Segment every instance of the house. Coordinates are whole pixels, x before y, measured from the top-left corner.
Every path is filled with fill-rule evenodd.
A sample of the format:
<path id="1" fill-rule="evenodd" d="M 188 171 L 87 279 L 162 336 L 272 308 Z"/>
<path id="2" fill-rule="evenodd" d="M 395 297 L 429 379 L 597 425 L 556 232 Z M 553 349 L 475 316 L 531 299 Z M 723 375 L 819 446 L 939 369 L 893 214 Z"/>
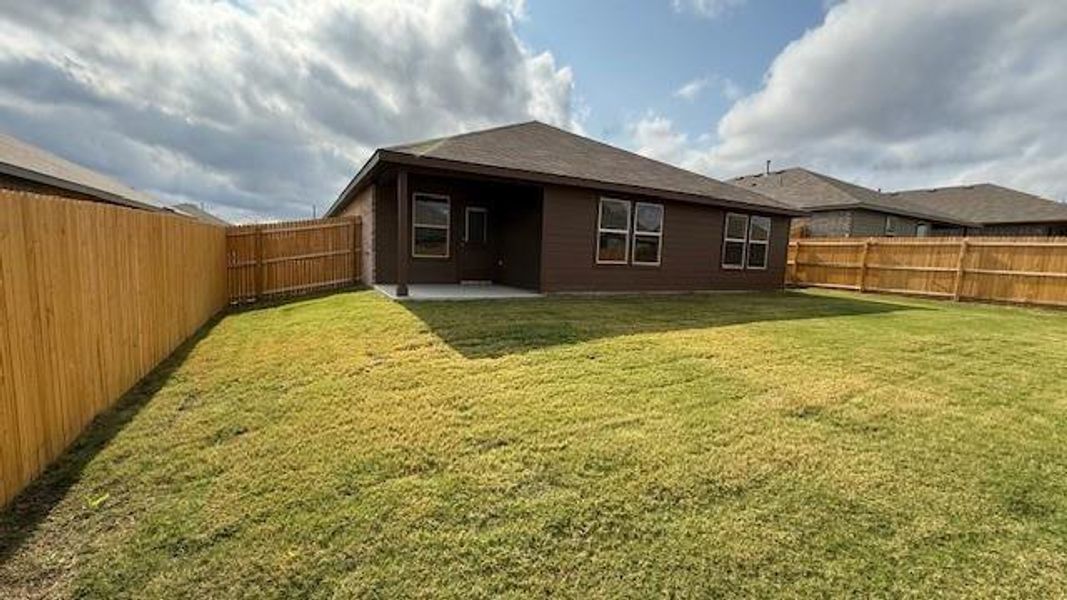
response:
<path id="1" fill-rule="evenodd" d="M 667 291 L 782 288 L 790 218 L 804 214 L 760 194 L 659 162 L 538 122 L 528 122 L 377 150 L 336 199 L 326 216 L 359 215 L 363 223 L 362 274 L 364 283 L 396 285 L 395 294 L 406 295 L 408 283 L 490 282 L 544 292 Z"/>
<path id="2" fill-rule="evenodd" d="M 759 192 L 781 202 L 811 212 L 810 216 L 793 221 L 794 237 L 922 236 L 952 234 L 968 228 L 979 227 L 978 223 L 930 207 L 909 198 L 894 198 L 875 190 L 844 181 L 803 168 L 793 168 L 784 170 L 733 178 L 730 183 L 742 188 Z"/>
<path id="3" fill-rule="evenodd" d="M 101 202 L 150 211 L 163 211 L 167 210 L 146 194 L 133 189 L 106 176 L 58 157 L 39 148 L 4 134 L 0 134 L 0 190 L 11 190 L 44 194 L 73 199 Z"/>
<path id="4" fill-rule="evenodd" d="M 232 224 L 209 212 L 193 203 L 182 203 L 170 206 L 170 210 L 198 220 L 207 224 L 226 227 Z"/>
<path id="5" fill-rule="evenodd" d="M 730 180 L 732 184 L 767 195 L 785 204 L 810 211 L 810 217 L 794 220 L 794 235 L 800 237 L 917 236 L 1048 236 L 1067 235 L 1067 205 L 993 184 L 982 184 L 887 193 L 874 190 L 802 168 L 784 170 L 740 177 Z"/>
<path id="6" fill-rule="evenodd" d="M 1057 202 L 1001 186 L 986 183 L 981 184 L 897 192 L 887 194 L 892 201 L 923 205 L 942 213 L 951 214 L 962 220 L 980 224 L 976 227 L 969 227 L 964 234 L 990 236 L 1067 236 L 1067 203 Z"/>

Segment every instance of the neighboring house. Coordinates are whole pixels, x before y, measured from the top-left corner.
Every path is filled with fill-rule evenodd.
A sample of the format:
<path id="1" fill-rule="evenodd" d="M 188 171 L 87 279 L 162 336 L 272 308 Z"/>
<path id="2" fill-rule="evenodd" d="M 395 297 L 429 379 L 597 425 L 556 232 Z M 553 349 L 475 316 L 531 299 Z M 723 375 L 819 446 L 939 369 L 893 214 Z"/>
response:
<path id="1" fill-rule="evenodd" d="M 45 194 L 74 199 L 108 203 L 146 210 L 159 211 L 167 210 L 148 195 L 133 189 L 106 176 L 65 160 L 43 150 L 4 134 L 0 134 L 0 190 L 12 190 Z"/>
<path id="2" fill-rule="evenodd" d="M 219 226 L 226 227 L 232 224 L 224 220 L 192 203 L 183 203 L 171 206 L 170 209 L 175 212 L 194 218 L 204 223 Z"/>
<path id="3" fill-rule="evenodd" d="M 537 122 L 530 122 L 377 150 L 340 195 L 326 216 L 360 215 L 363 223 L 363 282 L 397 285 L 398 296 L 406 292 L 407 283 L 493 282 L 545 292 L 746 289 L 769 289 L 782 287 L 790 219 L 804 213 L 766 197 Z"/>
<path id="4" fill-rule="evenodd" d="M 801 168 L 793 168 L 763 174 L 744 176 L 729 180 L 732 184 L 767 195 L 785 204 L 810 211 L 811 217 L 794 220 L 794 235 L 800 237 L 925 236 L 1046 236 L 1067 235 L 1067 205 L 992 184 L 984 184 L 884 193 Z"/>
<path id="5" fill-rule="evenodd" d="M 781 202 L 810 212 L 810 217 L 793 220 L 794 237 L 920 236 L 953 233 L 978 224 L 929 207 L 906 198 L 891 198 L 887 194 L 802 168 L 792 168 L 768 173 L 738 177 L 728 181 L 741 188 L 759 192 Z"/>
<path id="6" fill-rule="evenodd" d="M 1067 236 L 1067 204 L 1050 200 L 1015 190 L 988 183 L 982 184 L 897 192 L 888 194 L 890 200 L 919 204 L 980 225 L 966 229 L 967 235 L 1036 236 Z"/>

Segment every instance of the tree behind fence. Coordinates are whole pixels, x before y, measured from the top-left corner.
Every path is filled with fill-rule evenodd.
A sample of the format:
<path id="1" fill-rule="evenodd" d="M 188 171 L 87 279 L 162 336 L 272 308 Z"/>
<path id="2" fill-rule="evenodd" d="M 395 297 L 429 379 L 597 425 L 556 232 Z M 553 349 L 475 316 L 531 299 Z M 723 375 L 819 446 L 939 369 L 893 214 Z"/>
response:
<path id="1" fill-rule="evenodd" d="M 1067 238 L 989 238 L 827 238 L 797 239 L 790 241 L 787 284 L 880 292 L 903 293 L 953 299 L 967 299 L 1058 306 L 1067 306 Z"/>
<path id="2" fill-rule="evenodd" d="M 31 193 L 0 190 L 0 506 L 12 497 L 57 457 L 98 413 L 111 405 L 227 303 L 224 229 L 173 215 Z"/>

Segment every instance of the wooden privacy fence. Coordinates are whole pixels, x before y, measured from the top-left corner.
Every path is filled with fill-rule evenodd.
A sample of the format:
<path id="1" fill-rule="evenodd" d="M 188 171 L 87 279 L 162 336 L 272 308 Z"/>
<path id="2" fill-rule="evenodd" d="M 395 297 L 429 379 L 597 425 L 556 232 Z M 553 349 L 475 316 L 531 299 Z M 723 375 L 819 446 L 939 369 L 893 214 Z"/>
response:
<path id="1" fill-rule="evenodd" d="M 111 405 L 227 303 L 224 229 L 179 216 L 27 192 L 0 190 L 0 506 L 8 501 L 67 447 L 99 412 Z"/>
<path id="2" fill-rule="evenodd" d="M 915 294 L 942 298 L 983 300 L 1057 306 L 1067 306 L 1067 238 L 829 238 L 795 239 L 790 242 L 786 283 L 797 285 L 880 292 Z"/>
<path id="3" fill-rule="evenodd" d="M 230 301 L 234 303 L 255 301 L 267 297 L 283 295 L 293 295 L 353 284 L 359 280 L 361 223 L 359 218 L 342 217 L 336 218 L 235 226 L 227 228 L 226 247 Z"/>

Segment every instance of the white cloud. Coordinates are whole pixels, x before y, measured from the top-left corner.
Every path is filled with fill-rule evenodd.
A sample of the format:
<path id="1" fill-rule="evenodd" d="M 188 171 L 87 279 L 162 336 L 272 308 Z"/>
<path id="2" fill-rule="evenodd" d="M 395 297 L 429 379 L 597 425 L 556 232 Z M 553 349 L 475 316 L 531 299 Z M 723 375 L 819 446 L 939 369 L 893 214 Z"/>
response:
<path id="1" fill-rule="evenodd" d="M 673 96 L 689 101 L 695 100 L 700 94 L 710 83 L 709 78 L 697 78 L 687 82 L 674 91 Z"/>
<path id="2" fill-rule="evenodd" d="M 720 16 L 730 9 L 746 2 L 748 0 L 672 0 L 672 6 L 676 12 L 690 12 L 706 18 L 714 18 Z"/>
<path id="3" fill-rule="evenodd" d="M 694 144 L 687 134 L 677 131 L 670 119 L 650 111 L 635 122 L 630 124 L 627 132 L 630 138 L 633 151 L 644 156 L 688 168 L 696 168 L 703 154 L 694 148 Z"/>
<path id="4" fill-rule="evenodd" d="M 776 165 L 803 164 L 885 188 L 916 187 L 988 180 L 1065 200 L 1067 194 L 1067 79 L 1067 12 L 1058 0 L 956 0 L 933 3 L 922 0 L 855 0 L 833 6 L 822 24 L 791 44 L 774 60 L 761 89 L 737 102 L 718 124 L 716 146 L 699 148 L 698 167 L 720 176 L 759 171 L 765 159 L 774 159 Z"/>
<path id="5" fill-rule="evenodd" d="M 695 101 L 707 88 L 714 87 L 718 89 L 723 98 L 729 101 L 735 101 L 744 95 L 743 89 L 730 78 L 729 77 L 703 77 L 690 80 L 675 90 L 672 94 L 675 97 L 690 102 Z"/>
<path id="6" fill-rule="evenodd" d="M 558 66 L 550 53 L 534 54 L 520 43 L 512 24 L 523 16 L 522 0 L 383 0 L 302 2 L 273 0 L 252 4 L 190 0 L 179 2 L 163 0 L 58 0 L 46 3 L 6 3 L 0 18 L 0 128 L 167 199 L 203 202 L 231 217 L 308 215 L 312 202 L 326 207 L 374 147 L 533 117 L 574 129 L 571 69 Z"/>

